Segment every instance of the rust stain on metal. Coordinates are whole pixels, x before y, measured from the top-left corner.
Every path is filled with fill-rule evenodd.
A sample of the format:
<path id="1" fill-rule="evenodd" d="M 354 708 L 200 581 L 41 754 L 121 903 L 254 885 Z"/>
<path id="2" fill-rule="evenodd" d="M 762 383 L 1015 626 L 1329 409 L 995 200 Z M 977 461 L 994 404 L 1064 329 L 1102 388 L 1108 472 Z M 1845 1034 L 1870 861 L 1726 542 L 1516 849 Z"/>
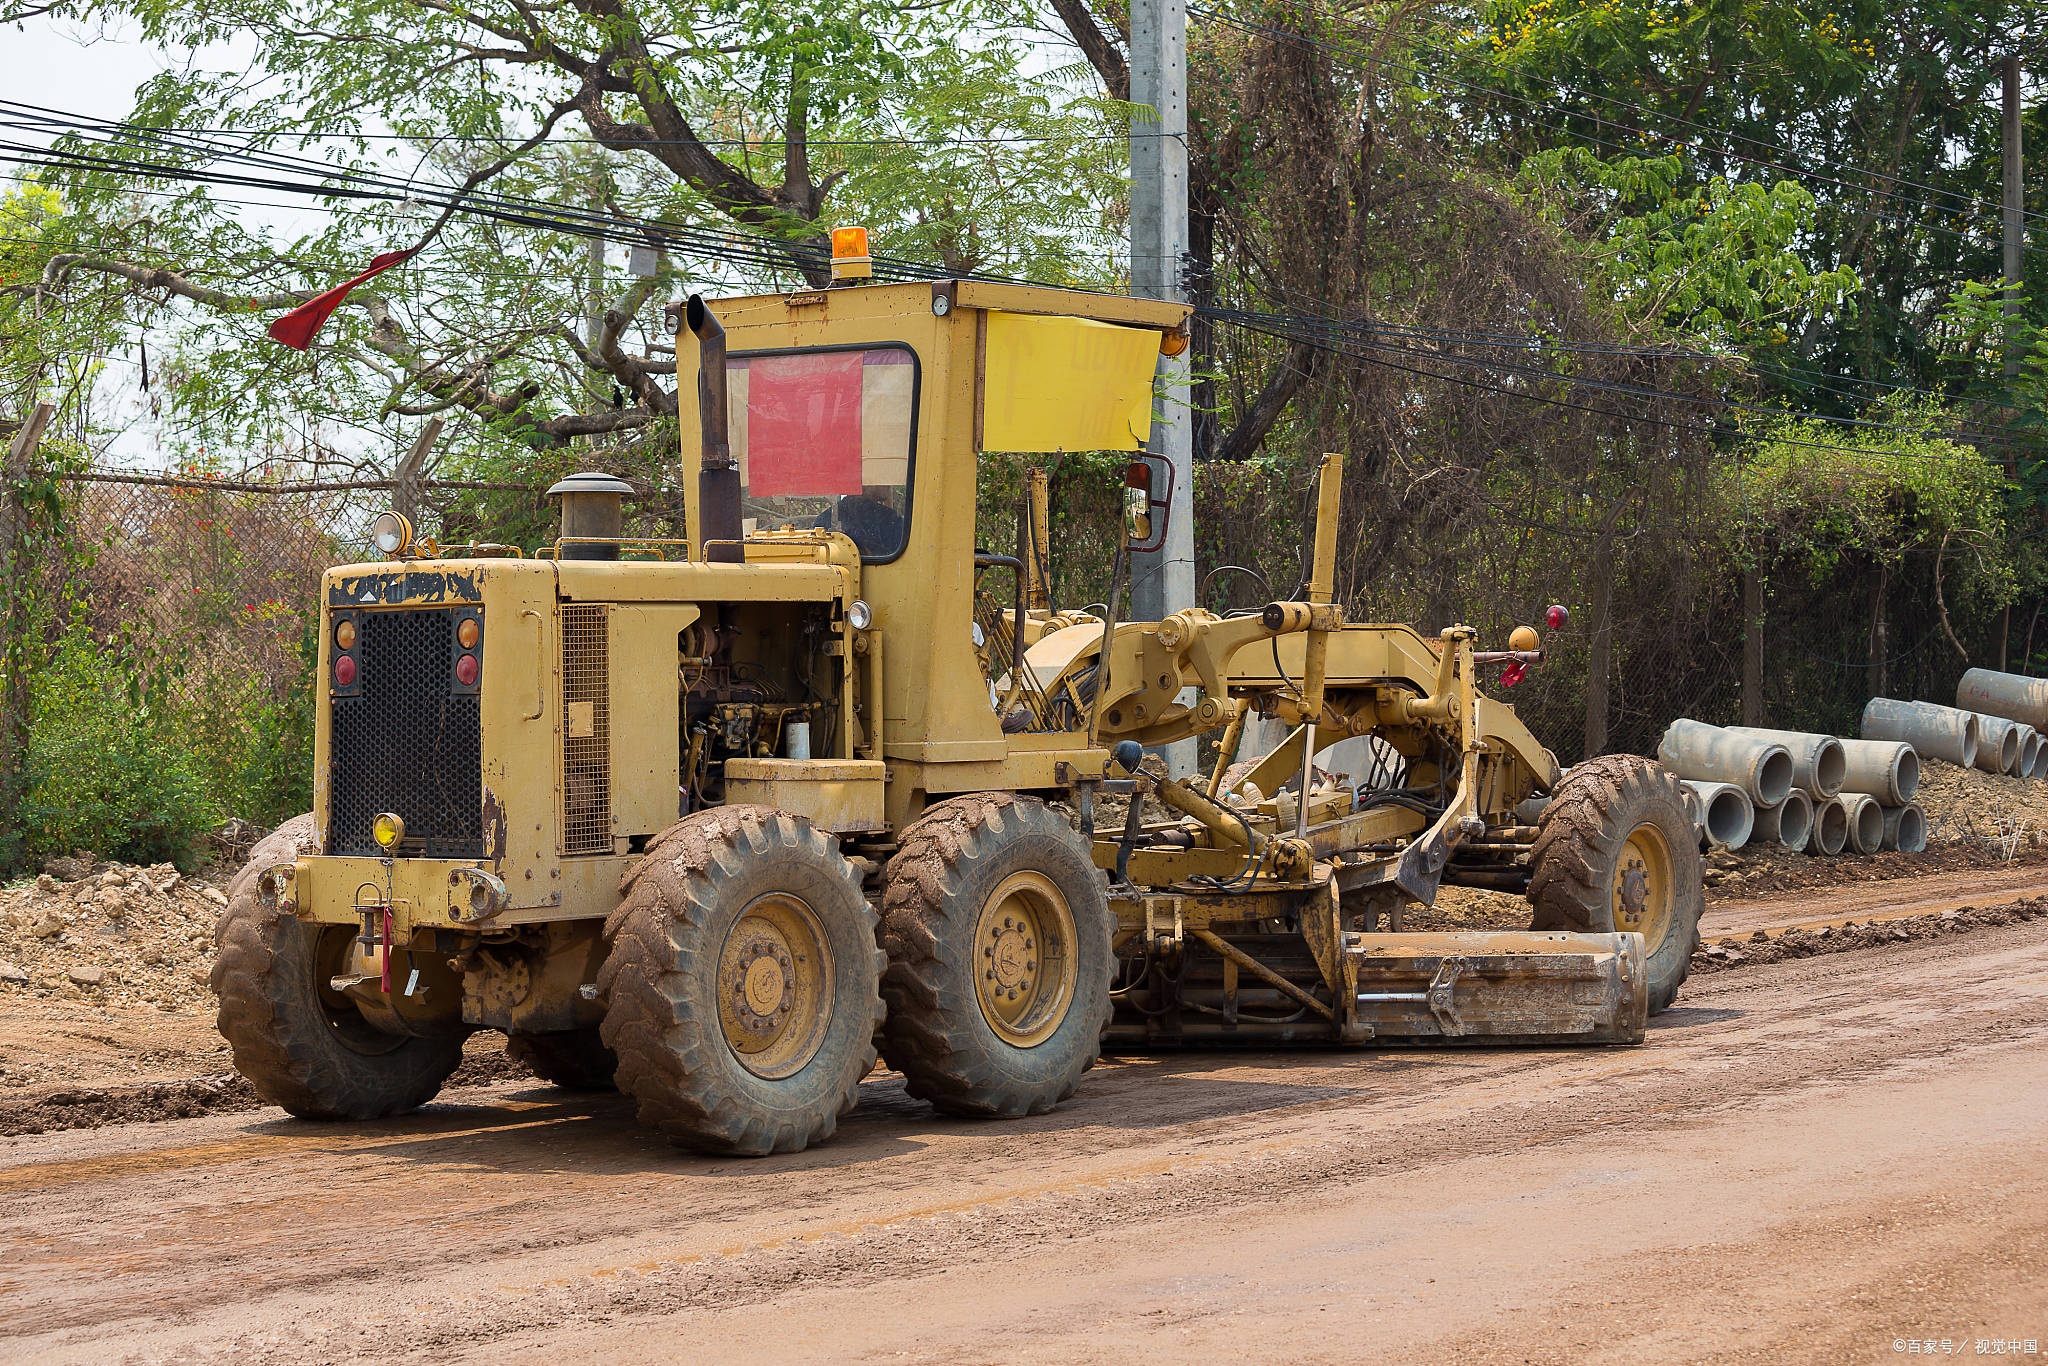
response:
<path id="1" fill-rule="evenodd" d="M 482 809 L 483 841 L 489 860 L 495 863 L 504 861 L 507 823 L 504 807 L 494 790 L 486 784 L 482 793 Z"/>

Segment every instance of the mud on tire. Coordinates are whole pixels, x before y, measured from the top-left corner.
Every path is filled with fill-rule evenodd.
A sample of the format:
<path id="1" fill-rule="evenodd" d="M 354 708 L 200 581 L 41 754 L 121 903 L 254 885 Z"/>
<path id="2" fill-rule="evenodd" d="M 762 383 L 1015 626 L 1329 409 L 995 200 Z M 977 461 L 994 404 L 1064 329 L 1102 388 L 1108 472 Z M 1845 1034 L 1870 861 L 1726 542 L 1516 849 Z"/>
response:
<path id="1" fill-rule="evenodd" d="M 606 1009 L 600 1040 L 617 1056 L 616 1085 L 637 1100 L 641 1120 L 680 1144 L 700 1151 L 758 1155 L 798 1151 L 831 1135 L 839 1118 L 854 1106 L 860 1081 L 874 1067 L 873 1039 L 883 1009 L 877 986 L 884 960 L 876 943 L 875 916 L 860 889 L 860 877 L 832 839 L 806 819 L 761 806 L 720 807 L 690 815 L 660 837 L 621 879 L 624 899 L 605 927 L 611 949 L 597 981 Z M 820 1031 L 813 1049 L 797 1053 L 783 1069 L 748 1064 L 721 1013 L 721 978 L 731 978 L 732 955 L 752 932 L 741 923 L 772 911 L 800 919 L 807 913 L 817 935 L 816 950 L 828 962 L 817 980 L 815 1028 Z M 743 994 L 754 979 L 744 974 L 722 985 Z M 792 947 L 783 970 L 799 974 L 805 967 Z"/>
<path id="2" fill-rule="evenodd" d="M 1095 1062 L 1110 1014 L 1111 926 L 1104 882 L 1078 832 L 1040 800 L 994 792 L 957 798 L 933 806 L 906 830 L 885 874 L 883 941 L 889 959 L 882 990 L 888 1005 L 882 1048 L 887 1063 L 905 1074 L 909 1093 L 948 1113 L 980 1117 L 1012 1117 L 1046 1112 L 1073 1093 L 1082 1074 Z M 976 980 L 1006 951 L 1000 922 L 984 926 L 982 913 L 994 897 L 1024 895 L 1049 903 L 1055 890 L 1071 913 L 1072 943 L 1063 947 L 1072 984 L 1057 1018 L 1005 1020 L 1000 1033 L 977 991 Z M 1016 1041 L 1043 1033 L 1035 1043 Z"/>
<path id="3" fill-rule="evenodd" d="M 564 1089 L 586 1091 L 615 1091 L 617 1058 L 604 1044 L 596 1027 L 583 1029 L 535 1034 L 515 1034 L 508 1036 L 504 1053 L 514 1062 L 527 1068 L 542 1080 Z"/>
<path id="4" fill-rule="evenodd" d="M 293 818 L 256 845 L 248 862 L 230 884 L 229 901 L 216 926 L 217 956 L 210 981 L 220 1003 L 216 1026 L 231 1047 L 235 1067 L 262 1097 L 301 1118 L 363 1120 L 412 1110 L 433 1098 L 462 1059 L 462 1038 L 401 1036 L 378 1031 L 321 979 L 320 935 L 353 935 L 351 928 L 312 926 L 268 903 L 259 893 L 259 875 L 312 851 L 317 843 L 311 814 Z"/>
<path id="5" fill-rule="evenodd" d="M 1663 847 L 1668 857 L 1668 910 L 1644 928 L 1650 1014 L 1668 1008 L 1688 974 L 1704 902 L 1702 870 L 1695 831 L 1676 778 L 1655 762 L 1633 755 L 1606 755 L 1573 767 L 1540 817 L 1528 896 L 1533 906 L 1532 930 L 1614 933 L 1618 880 L 1627 877 L 1632 833 L 1650 826 L 1656 835 L 1638 837 Z"/>

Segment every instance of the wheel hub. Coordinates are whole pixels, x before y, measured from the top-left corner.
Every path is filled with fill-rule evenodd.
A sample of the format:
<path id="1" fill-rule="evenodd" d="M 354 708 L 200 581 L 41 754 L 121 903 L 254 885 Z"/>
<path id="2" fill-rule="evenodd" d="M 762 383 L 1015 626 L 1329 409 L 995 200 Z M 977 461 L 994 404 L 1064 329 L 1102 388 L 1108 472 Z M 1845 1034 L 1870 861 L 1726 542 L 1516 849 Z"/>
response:
<path id="1" fill-rule="evenodd" d="M 1011 917 L 1005 916 L 1002 926 L 991 926 L 990 936 L 992 943 L 986 954 L 992 965 L 986 970 L 998 991 L 1003 992 L 1008 999 L 1014 999 L 1031 990 L 1036 983 L 1037 963 L 1033 955 L 1034 941 L 1021 925 L 1016 925 Z"/>
<path id="2" fill-rule="evenodd" d="M 984 905 L 977 920 L 974 941 L 979 947 L 975 986 L 983 1017 L 1000 1039 L 1019 1047 L 1032 1047 L 1050 1037 L 1063 1021 L 1074 990 L 1073 949 L 1075 933 L 1071 909 L 1057 885 L 1040 872 L 1024 871 L 1004 879 Z"/>
<path id="3" fill-rule="evenodd" d="M 1635 827 L 1627 836 L 1616 862 L 1612 886 L 1613 925 L 1617 932 L 1642 934 L 1649 952 L 1654 953 L 1662 941 L 1670 921 L 1675 890 L 1671 853 L 1659 828 L 1647 823 Z"/>
<path id="4" fill-rule="evenodd" d="M 831 962 L 821 927 L 808 906 L 794 896 L 771 894 L 752 903 L 731 926 L 720 954 L 716 982 L 720 1022 L 726 1040 L 741 1064 L 758 1075 L 771 1078 L 791 1075 L 811 1059 L 823 1039 L 831 1010 Z"/>

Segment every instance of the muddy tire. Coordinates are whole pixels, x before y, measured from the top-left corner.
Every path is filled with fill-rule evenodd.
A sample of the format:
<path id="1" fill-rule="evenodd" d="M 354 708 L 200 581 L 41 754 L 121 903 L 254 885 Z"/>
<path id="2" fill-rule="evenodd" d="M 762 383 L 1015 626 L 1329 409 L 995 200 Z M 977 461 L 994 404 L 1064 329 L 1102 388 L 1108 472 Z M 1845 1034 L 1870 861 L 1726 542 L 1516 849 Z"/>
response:
<path id="1" fill-rule="evenodd" d="M 433 1098 L 462 1059 L 462 1038 L 393 1035 L 374 1028 L 347 999 L 327 986 L 338 937 L 344 943 L 356 934 L 351 926 L 314 926 L 284 913 L 259 894 L 259 875 L 312 851 L 316 842 L 311 814 L 295 817 L 256 845 L 250 859 L 229 885 L 229 901 L 216 926 L 217 955 L 210 981 L 220 1003 L 216 1026 L 231 1047 L 235 1067 L 264 1099 L 303 1119 L 365 1120 L 413 1110 Z"/>
<path id="2" fill-rule="evenodd" d="M 1702 866 L 1694 828 L 1676 778 L 1655 762 L 1632 755 L 1607 755 L 1573 767 L 1540 817 L 1529 890 L 1533 930 L 1605 933 L 1632 930 L 1644 934 L 1651 1014 L 1667 1009 L 1687 976 L 1704 902 Z"/>
<path id="3" fill-rule="evenodd" d="M 616 1085 L 638 1102 L 639 1117 L 681 1146 L 707 1152 L 752 1155 L 799 1151 L 830 1136 L 857 1099 L 858 1084 L 875 1064 L 874 1034 L 882 1012 L 874 912 L 862 894 L 860 877 L 829 836 L 805 819 L 765 807 L 740 805 L 696 812 L 665 832 L 621 880 L 623 902 L 606 923 L 610 952 L 597 980 L 606 1007 L 600 1041 L 617 1056 Z"/>
<path id="4" fill-rule="evenodd" d="M 538 1078 L 564 1089 L 583 1091 L 615 1091 L 618 1059 L 602 1042 L 598 1028 L 594 1028 L 537 1034 L 514 1034 L 508 1037 L 505 1052 L 509 1059 L 533 1072 Z"/>
<path id="5" fill-rule="evenodd" d="M 1044 1113 L 1072 1094 L 1081 1076 L 1095 1062 L 1110 1014 L 1111 924 L 1104 881 L 1079 834 L 1040 800 L 1007 794 L 977 794 L 936 804 L 907 829 L 886 871 L 882 942 L 889 956 L 882 991 L 888 1005 L 882 1044 L 885 1061 L 905 1074 L 908 1092 L 947 1113 L 978 1117 L 1012 1117 Z"/>

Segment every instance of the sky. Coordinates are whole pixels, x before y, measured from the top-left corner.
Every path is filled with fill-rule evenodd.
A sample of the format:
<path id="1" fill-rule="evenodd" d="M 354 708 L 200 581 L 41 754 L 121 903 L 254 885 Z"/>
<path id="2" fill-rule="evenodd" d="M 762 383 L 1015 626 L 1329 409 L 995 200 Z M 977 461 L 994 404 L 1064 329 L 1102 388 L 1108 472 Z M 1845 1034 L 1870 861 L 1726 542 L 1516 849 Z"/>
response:
<path id="1" fill-rule="evenodd" d="M 8 99 L 95 118 L 120 119 L 130 111 L 135 89 L 168 66 L 168 54 L 130 34 L 98 24 L 81 24 L 44 16 L 0 27 L 0 69 L 7 73 L 4 93 Z M 148 395 L 142 390 L 137 356 L 109 356 L 101 400 L 107 416 L 120 427 L 101 454 L 103 464 L 123 468 L 162 469 L 172 461 L 159 424 L 151 416 Z M 233 56 L 224 50 L 216 59 Z"/>

